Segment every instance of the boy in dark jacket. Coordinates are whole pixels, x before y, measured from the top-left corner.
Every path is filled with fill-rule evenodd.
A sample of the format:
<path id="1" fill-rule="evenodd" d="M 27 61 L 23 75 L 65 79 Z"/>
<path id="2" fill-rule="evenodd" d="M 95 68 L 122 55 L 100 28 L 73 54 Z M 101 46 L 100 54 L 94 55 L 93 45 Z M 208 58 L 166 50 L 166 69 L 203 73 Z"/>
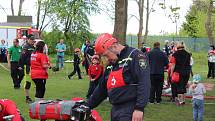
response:
<path id="1" fill-rule="evenodd" d="M 79 58 L 80 50 L 81 49 L 77 48 L 73 51 L 75 51 L 74 56 L 74 61 L 73 66 L 74 64 L 74 68 L 73 72 L 68 75 L 68 77 L 70 80 L 72 76 L 77 72 L 78 74 L 78 78 L 81 79 L 82 79 L 81 75 L 80 66 L 79 68 L 80 60 L 80 56 Z"/>

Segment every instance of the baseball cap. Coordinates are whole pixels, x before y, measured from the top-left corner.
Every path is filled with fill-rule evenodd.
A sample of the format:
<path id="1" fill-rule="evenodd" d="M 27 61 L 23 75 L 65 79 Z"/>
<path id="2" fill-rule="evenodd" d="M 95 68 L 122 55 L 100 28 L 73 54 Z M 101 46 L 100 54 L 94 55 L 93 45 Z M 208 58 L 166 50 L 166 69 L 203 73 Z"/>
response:
<path id="1" fill-rule="evenodd" d="M 198 83 L 201 81 L 201 76 L 199 74 L 195 74 L 193 77 L 193 82 Z"/>

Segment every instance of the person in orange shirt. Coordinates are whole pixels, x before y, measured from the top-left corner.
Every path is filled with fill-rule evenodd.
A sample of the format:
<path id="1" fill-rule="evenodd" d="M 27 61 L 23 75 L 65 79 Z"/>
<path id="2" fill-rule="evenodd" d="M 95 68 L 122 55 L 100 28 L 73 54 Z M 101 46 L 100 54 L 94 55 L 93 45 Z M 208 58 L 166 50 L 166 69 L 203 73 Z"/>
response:
<path id="1" fill-rule="evenodd" d="M 36 48 L 35 53 L 34 51 L 31 55 L 31 61 L 30 59 L 31 65 L 31 78 L 34 82 L 36 86 L 36 90 L 35 97 L 36 100 L 42 100 L 40 99 L 44 98 L 46 87 L 45 89 L 46 81 L 48 78 L 48 71 L 47 71 L 51 66 L 51 64 L 49 62 L 48 56 L 42 52 L 44 52 L 45 43 L 42 41 L 41 41 L 36 44 Z"/>

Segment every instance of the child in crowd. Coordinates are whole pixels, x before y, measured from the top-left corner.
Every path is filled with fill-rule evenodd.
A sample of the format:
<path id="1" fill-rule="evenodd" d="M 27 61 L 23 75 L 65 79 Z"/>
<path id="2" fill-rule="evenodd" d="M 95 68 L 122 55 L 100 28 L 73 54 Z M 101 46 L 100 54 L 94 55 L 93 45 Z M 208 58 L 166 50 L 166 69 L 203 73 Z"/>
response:
<path id="1" fill-rule="evenodd" d="M 72 76 L 77 72 L 78 76 L 78 79 L 82 79 L 81 75 L 81 71 L 79 66 L 80 62 L 80 56 L 79 58 L 80 54 L 80 49 L 78 48 L 77 47 L 74 51 L 74 61 L 73 66 L 74 64 L 74 68 L 73 72 L 68 75 L 68 77 L 70 80 Z"/>
<path id="2" fill-rule="evenodd" d="M 203 119 L 203 115 L 204 99 L 204 95 L 206 92 L 204 85 L 201 82 L 200 84 L 201 78 L 199 74 L 197 74 L 193 76 L 193 84 L 190 86 L 189 91 L 192 95 L 193 109 L 193 117 L 194 121 L 202 121 Z"/>
<path id="3" fill-rule="evenodd" d="M 90 80 L 88 92 L 86 97 L 89 98 L 98 84 L 99 83 L 99 79 L 103 74 L 103 66 L 100 65 L 100 59 L 98 55 L 93 55 L 91 59 L 92 60 L 92 64 L 89 66 L 88 73 Z"/>

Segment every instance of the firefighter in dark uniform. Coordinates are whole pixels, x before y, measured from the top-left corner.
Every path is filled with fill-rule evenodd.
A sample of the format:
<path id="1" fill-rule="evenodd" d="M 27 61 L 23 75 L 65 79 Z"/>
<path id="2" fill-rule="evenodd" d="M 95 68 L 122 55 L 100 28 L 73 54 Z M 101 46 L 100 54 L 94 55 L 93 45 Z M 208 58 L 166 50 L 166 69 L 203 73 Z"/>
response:
<path id="1" fill-rule="evenodd" d="M 99 105 L 102 101 L 108 97 L 110 102 L 112 105 L 111 117 L 111 121 L 142 121 L 144 114 L 144 109 L 147 104 L 149 98 L 150 92 L 150 73 L 147 56 L 137 49 L 122 45 L 118 43 L 118 41 L 109 34 L 105 33 L 105 34 L 100 35 L 97 39 L 95 43 L 95 52 L 99 55 L 107 58 L 110 65 L 106 67 L 104 75 L 101 79 L 99 84 L 90 97 L 87 103 L 90 108 L 94 108 Z"/>
<path id="2" fill-rule="evenodd" d="M 31 79 L 29 73 L 30 75 L 30 63 L 31 53 L 35 50 L 34 45 L 35 40 L 34 36 L 30 34 L 29 36 L 28 34 L 28 39 L 26 43 L 23 46 L 20 59 L 19 62 L 19 69 L 23 71 L 23 74 L 25 74 L 25 89 L 26 99 L 26 103 L 30 103 L 32 100 L 29 95 L 29 90 L 31 86 Z"/>

